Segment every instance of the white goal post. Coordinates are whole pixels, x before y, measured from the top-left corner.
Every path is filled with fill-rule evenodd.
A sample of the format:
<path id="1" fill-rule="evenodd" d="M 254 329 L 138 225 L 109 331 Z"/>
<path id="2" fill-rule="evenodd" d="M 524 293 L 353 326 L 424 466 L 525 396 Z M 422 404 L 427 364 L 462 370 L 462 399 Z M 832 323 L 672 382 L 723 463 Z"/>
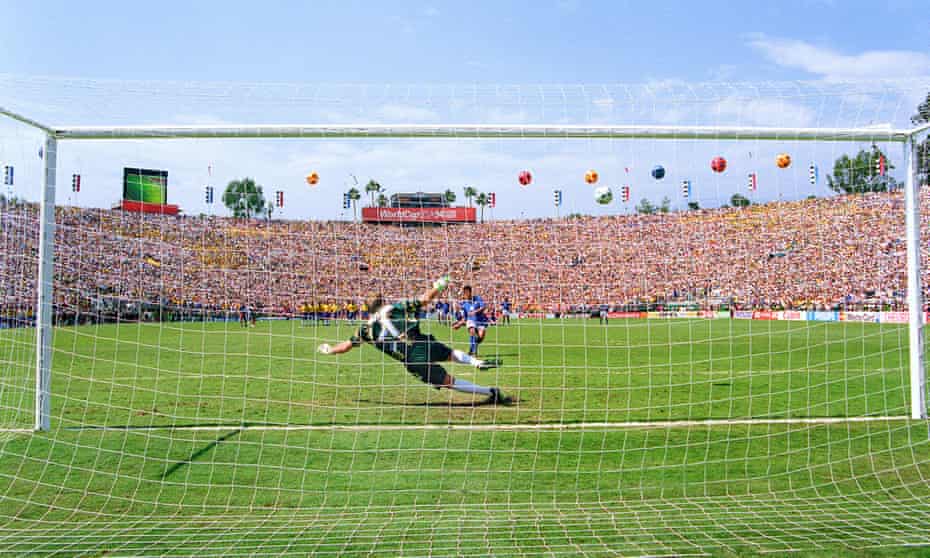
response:
<path id="1" fill-rule="evenodd" d="M 261 138 L 402 139 L 419 138 L 494 139 L 584 139 L 727 140 L 851 142 L 856 141 L 900 143 L 903 147 L 906 173 L 905 188 L 907 286 L 909 326 L 910 415 L 912 419 L 927 419 L 923 334 L 923 300 L 921 288 L 919 185 L 916 180 L 916 147 L 930 127 L 926 125 L 908 129 L 893 129 L 887 127 L 829 128 L 798 127 L 595 125 L 413 124 L 325 125 L 210 125 L 102 126 L 57 126 L 44 124 L 16 112 L 0 107 L 0 114 L 44 132 L 44 174 L 41 208 L 36 362 L 35 430 L 50 430 L 52 314 L 52 272 L 54 260 L 54 212 L 56 177 L 57 145 L 59 141 L 204 138 Z"/>

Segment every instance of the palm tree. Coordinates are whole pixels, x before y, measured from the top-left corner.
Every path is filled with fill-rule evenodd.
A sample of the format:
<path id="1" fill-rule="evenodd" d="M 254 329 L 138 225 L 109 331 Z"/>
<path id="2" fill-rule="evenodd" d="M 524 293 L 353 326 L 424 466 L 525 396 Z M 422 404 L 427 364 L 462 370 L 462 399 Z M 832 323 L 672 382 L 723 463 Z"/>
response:
<path id="1" fill-rule="evenodd" d="M 480 210 L 480 221 L 483 222 L 483 215 L 484 207 L 490 202 L 488 195 L 485 193 L 478 193 L 475 199 L 475 203 L 479 206 Z"/>
<path id="2" fill-rule="evenodd" d="M 472 203 L 471 202 L 472 198 L 478 195 L 477 190 L 473 187 L 467 185 L 464 189 L 464 196 L 468 202 L 468 206 L 471 207 Z"/>
<path id="3" fill-rule="evenodd" d="M 454 191 L 448 188 L 443 194 L 445 202 L 451 205 L 456 201 L 457 197 Z"/>
<path id="4" fill-rule="evenodd" d="M 353 210 L 353 220 L 357 220 L 357 202 L 361 196 L 360 192 L 357 188 L 353 187 L 348 190 L 348 194 L 352 204 Z"/>
<path id="5" fill-rule="evenodd" d="M 381 184 L 371 178 L 365 187 L 365 192 L 369 195 L 370 201 L 370 205 L 374 207 L 375 201 L 375 194 L 381 191 Z"/>
<path id="6" fill-rule="evenodd" d="M 389 201 L 388 197 L 384 194 L 382 192 L 377 198 L 377 203 L 378 207 L 387 207 Z"/>
<path id="7" fill-rule="evenodd" d="M 258 185 L 252 178 L 247 177 L 242 179 L 230 181 L 227 186 L 223 194 L 222 199 L 223 204 L 232 212 L 234 217 L 239 218 L 250 218 L 254 215 L 262 215 L 264 212 L 266 201 L 263 195 L 262 186 Z"/>

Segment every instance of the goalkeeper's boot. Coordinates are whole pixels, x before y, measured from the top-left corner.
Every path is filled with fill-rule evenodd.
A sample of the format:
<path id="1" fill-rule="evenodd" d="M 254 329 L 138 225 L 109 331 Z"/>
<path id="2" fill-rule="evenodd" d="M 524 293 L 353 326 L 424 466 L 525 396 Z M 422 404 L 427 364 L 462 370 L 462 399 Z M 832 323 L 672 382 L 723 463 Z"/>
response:
<path id="1" fill-rule="evenodd" d="M 503 394 L 499 388 L 491 387 L 491 393 L 487 400 L 488 404 L 500 405 L 509 406 L 513 404 L 513 399 L 510 397 Z"/>

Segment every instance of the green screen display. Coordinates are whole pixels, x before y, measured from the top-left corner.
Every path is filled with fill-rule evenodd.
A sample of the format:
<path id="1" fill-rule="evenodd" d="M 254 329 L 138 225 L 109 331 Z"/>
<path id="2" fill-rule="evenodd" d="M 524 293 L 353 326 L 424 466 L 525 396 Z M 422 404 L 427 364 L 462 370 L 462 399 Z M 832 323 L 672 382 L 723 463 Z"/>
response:
<path id="1" fill-rule="evenodd" d="M 163 205 L 167 203 L 167 171 L 132 168 L 124 168 L 123 200 L 136 201 Z"/>

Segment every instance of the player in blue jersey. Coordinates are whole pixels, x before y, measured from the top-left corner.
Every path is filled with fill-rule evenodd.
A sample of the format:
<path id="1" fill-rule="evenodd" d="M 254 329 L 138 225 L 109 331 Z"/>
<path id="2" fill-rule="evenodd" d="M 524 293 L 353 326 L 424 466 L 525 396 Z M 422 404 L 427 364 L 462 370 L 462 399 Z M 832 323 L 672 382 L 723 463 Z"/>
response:
<path id="1" fill-rule="evenodd" d="M 512 310 L 512 306 L 509 300 L 509 298 L 505 298 L 501 305 L 501 324 L 510 324 L 510 315 Z"/>
<path id="2" fill-rule="evenodd" d="M 470 336 L 469 355 L 477 356 L 478 352 L 478 346 L 484 341 L 486 330 L 490 322 L 486 313 L 486 305 L 481 297 L 473 294 L 471 286 L 463 286 L 463 299 L 460 303 L 460 307 L 463 315 L 457 322 L 452 325 L 453 329 L 457 329 L 465 325 L 467 328 Z"/>

